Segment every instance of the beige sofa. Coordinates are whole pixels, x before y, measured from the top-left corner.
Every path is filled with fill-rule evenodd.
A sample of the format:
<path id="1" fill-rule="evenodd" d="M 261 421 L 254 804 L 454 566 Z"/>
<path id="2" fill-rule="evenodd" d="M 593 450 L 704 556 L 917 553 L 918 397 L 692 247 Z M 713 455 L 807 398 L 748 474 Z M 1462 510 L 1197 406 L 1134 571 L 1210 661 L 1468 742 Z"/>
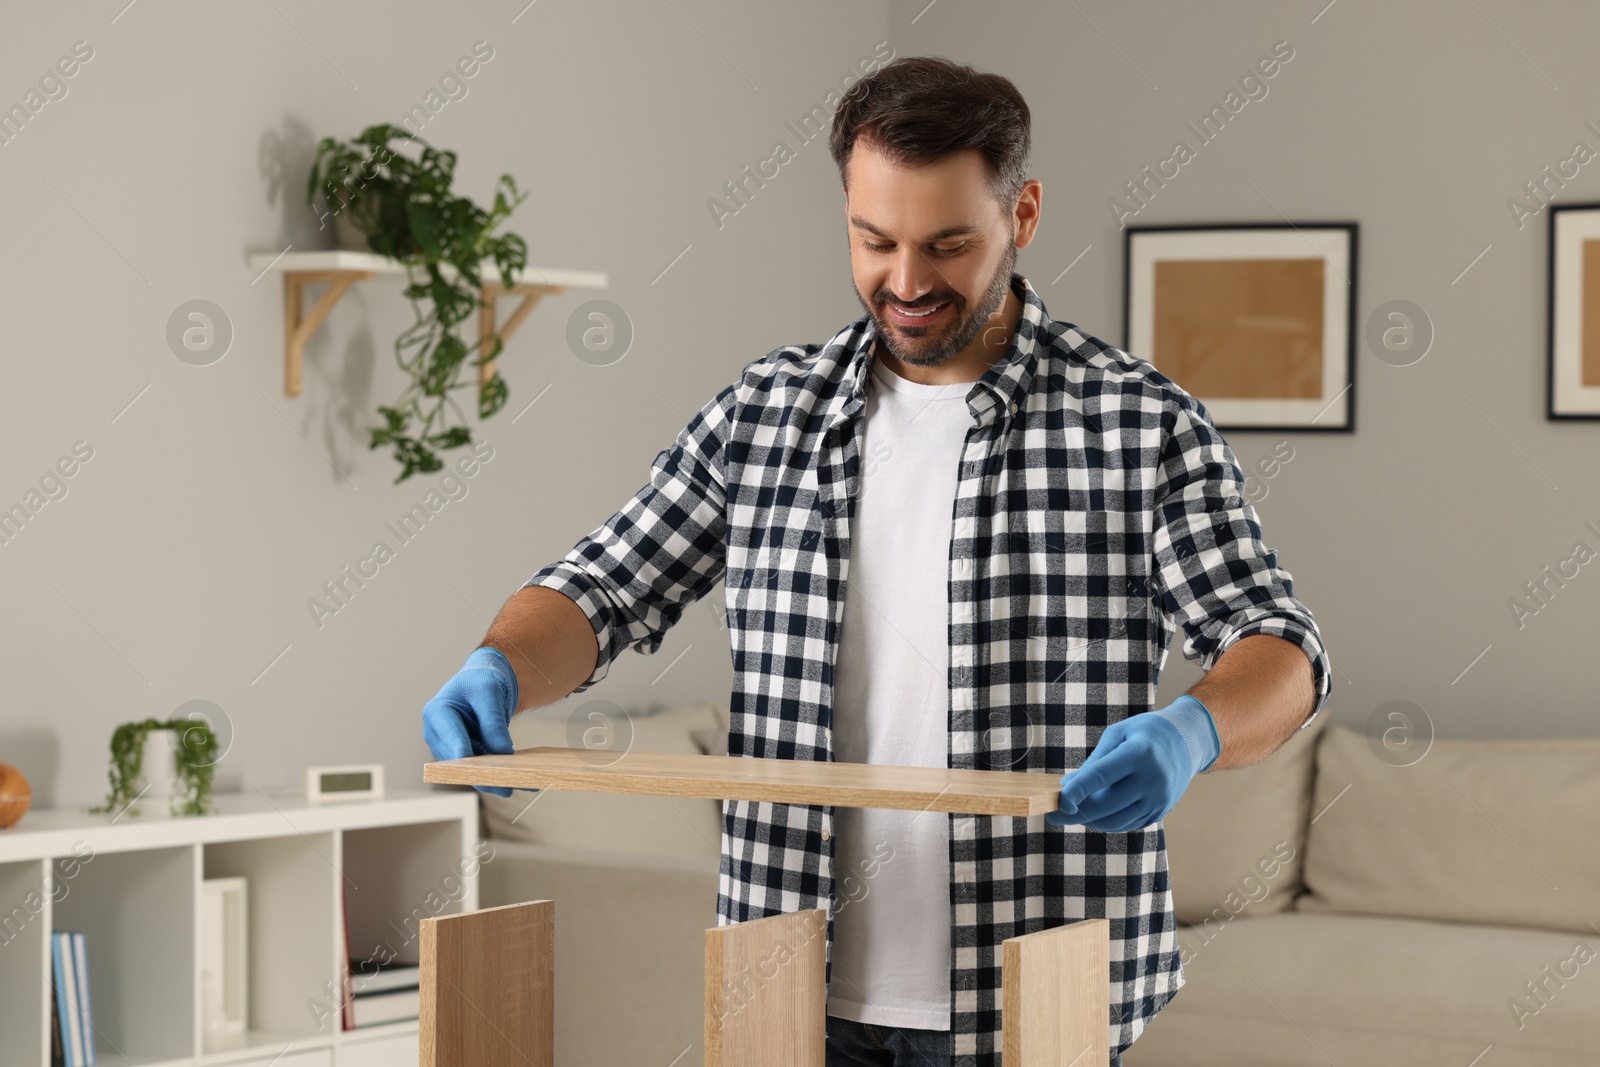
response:
<path id="1" fill-rule="evenodd" d="M 1361 734 L 1321 720 L 1259 765 L 1198 777 L 1165 822 L 1186 983 L 1124 1056 L 1126 1067 L 1383 1067 L 1575 1067 L 1600 1063 L 1600 741 L 1439 742 L 1409 767 L 1384 761 Z M 483 906 L 533 899 L 556 900 L 557 1060 L 566 1067 L 702 1062 L 703 931 L 716 924 L 721 805 L 712 801 L 552 792 L 483 798 L 484 830 L 496 850 L 480 874 Z M 725 710 L 710 703 L 626 718 L 636 751 L 717 752 L 725 742 Z M 533 712 L 512 725 L 516 745 L 575 745 L 566 714 L 552 720 Z"/>
<path id="2" fill-rule="evenodd" d="M 1318 1067 L 1356 1065 L 1423 1067 L 1573 1067 L 1600 1064 L 1600 740 L 1438 742 L 1408 766 L 1382 758 L 1361 732 L 1315 724 L 1259 765 L 1197 777 L 1166 821 L 1169 861 L 1186 983 L 1123 1057 L 1127 1067 Z"/>

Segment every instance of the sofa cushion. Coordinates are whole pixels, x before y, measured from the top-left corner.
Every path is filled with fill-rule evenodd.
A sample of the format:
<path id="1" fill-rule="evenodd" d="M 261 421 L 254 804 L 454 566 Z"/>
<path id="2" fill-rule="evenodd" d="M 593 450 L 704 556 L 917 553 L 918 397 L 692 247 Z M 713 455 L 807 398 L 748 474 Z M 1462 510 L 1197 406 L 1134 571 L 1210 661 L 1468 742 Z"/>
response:
<path id="1" fill-rule="evenodd" d="M 549 789 L 536 792 L 514 791 L 508 799 L 481 793 L 484 827 L 489 838 L 547 845 L 657 855 L 720 857 L 721 804 L 719 800 L 578 792 Z M 632 729 L 632 742 L 627 751 L 670 753 L 705 753 L 695 735 L 704 737 L 725 719 L 715 704 L 706 702 L 650 713 L 624 713 L 627 724 L 611 723 L 609 729 Z M 579 747 L 569 736 L 569 718 L 583 714 L 583 704 L 568 708 L 561 704 L 515 716 L 509 729 L 517 749 L 545 746 Z"/>
<path id="2" fill-rule="evenodd" d="M 1424 920 L 1290 913 L 1228 924 L 1207 941 L 1198 930 L 1181 926 L 1178 933 L 1186 980 L 1123 1057 L 1127 1067 L 1322 1067 L 1331 1064 L 1371 1067 L 1490 1067 L 1574 1067 L 1595 1062 L 1595 1036 L 1600 1030 L 1600 937 L 1499 926 L 1482 926 Z M 1537 1000 L 1525 986 L 1544 983 Z M 1477 1060 L 1491 1044 L 1494 1052 Z"/>
<path id="3" fill-rule="evenodd" d="M 1169 871 L 1178 923 L 1196 924 L 1215 914 L 1219 922 L 1247 908 L 1250 916 L 1284 912 L 1302 887 L 1301 868 L 1305 829 L 1311 800 L 1313 755 L 1326 720 L 1321 716 L 1264 760 L 1245 767 L 1211 771 L 1195 777 L 1164 821 Z"/>
<path id="4" fill-rule="evenodd" d="M 1600 916 L 1600 788 L 1600 739 L 1463 741 L 1436 741 L 1423 757 L 1409 766 L 1393 766 L 1376 757 L 1363 733 L 1332 726 L 1318 747 L 1313 823 L 1307 834 L 1305 878 L 1309 892 L 1297 901 L 1296 910 L 1391 915 L 1533 927 L 1595 935 Z"/>

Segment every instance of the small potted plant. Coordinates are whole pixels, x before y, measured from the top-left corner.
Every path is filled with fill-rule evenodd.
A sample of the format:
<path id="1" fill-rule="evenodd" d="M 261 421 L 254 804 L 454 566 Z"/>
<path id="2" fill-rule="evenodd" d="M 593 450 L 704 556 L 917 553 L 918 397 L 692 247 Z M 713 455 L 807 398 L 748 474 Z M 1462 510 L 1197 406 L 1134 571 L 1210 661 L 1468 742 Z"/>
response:
<path id="1" fill-rule="evenodd" d="M 461 327 L 483 306 L 481 264 L 492 259 L 506 288 L 514 286 L 527 258 L 527 243 L 515 233 L 494 233 L 526 197 L 509 174 L 500 175 L 491 209 L 485 210 L 452 188 L 457 157 L 394 125 L 377 123 L 349 142 L 329 137 L 320 142 L 308 181 L 307 201 L 314 209 L 320 197 L 334 220 L 341 244 L 348 245 L 352 231 L 365 235 L 367 249 L 404 263 L 415 321 L 401 332 L 394 344 L 396 361 L 411 381 L 395 404 L 378 406 L 385 424 L 369 428 L 371 449 L 389 444 L 402 468 L 396 484 L 417 472 L 439 471 L 443 464 L 434 451 L 471 443 L 470 428 L 451 392 L 476 387 L 478 417 L 486 420 L 506 404 L 509 389 L 497 371 L 482 383 L 457 381 L 463 366 L 477 367 L 497 356 L 503 343 L 496 335 L 485 352 L 482 338 L 467 343 Z M 461 421 L 448 426 L 446 403 Z M 415 159 L 401 150 L 416 147 Z"/>
<path id="2" fill-rule="evenodd" d="M 211 794 L 218 744 L 214 730 L 202 719 L 175 718 L 165 721 L 148 718 L 142 721 L 118 725 L 111 738 L 110 790 L 104 804 L 88 809 L 94 812 L 128 811 L 132 815 L 140 814 L 134 803 L 143 797 L 166 798 L 171 815 L 200 815 L 212 812 Z"/>

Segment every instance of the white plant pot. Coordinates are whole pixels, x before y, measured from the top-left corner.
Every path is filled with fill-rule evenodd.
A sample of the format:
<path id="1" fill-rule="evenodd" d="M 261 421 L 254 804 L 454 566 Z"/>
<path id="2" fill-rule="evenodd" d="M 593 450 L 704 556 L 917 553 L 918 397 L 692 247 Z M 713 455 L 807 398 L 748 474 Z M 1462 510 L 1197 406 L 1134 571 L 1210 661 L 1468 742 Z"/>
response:
<path id="1" fill-rule="evenodd" d="M 362 252 L 372 252 L 366 235 L 353 225 L 349 211 L 342 211 L 334 217 L 335 238 L 339 249 Z"/>
<path id="2" fill-rule="evenodd" d="M 178 734 L 172 729 L 149 730 L 145 738 L 139 778 L 134 784 L 134 795 L 139 796 L 141 801 L 152 800 L 165 800 L 182 791 L 182 786 L 176 781 Z"/>

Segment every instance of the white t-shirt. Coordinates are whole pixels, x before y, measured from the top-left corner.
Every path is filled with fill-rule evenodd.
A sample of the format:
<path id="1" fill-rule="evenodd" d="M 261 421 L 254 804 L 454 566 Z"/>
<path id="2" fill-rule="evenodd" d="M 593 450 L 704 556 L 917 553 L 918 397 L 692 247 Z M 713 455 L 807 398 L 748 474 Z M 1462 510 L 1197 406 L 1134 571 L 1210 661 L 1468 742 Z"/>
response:
<path id="1" fill-rule="evenodd" d="M 973 420 L 965 400 L 973 382 L 923 386 L 900 377 L 875 360 L 861 453 L 861 467 L 837 660 L 832 730 L 836 761 L 945 768 L 948 764 L 948 554 L 960 458 Z M 867 1024 L 949 1030 L 951 931 L 947 813 L 837 807 L 835 811 L 834 894 L 838 901 L 827 1013 Z"/>

